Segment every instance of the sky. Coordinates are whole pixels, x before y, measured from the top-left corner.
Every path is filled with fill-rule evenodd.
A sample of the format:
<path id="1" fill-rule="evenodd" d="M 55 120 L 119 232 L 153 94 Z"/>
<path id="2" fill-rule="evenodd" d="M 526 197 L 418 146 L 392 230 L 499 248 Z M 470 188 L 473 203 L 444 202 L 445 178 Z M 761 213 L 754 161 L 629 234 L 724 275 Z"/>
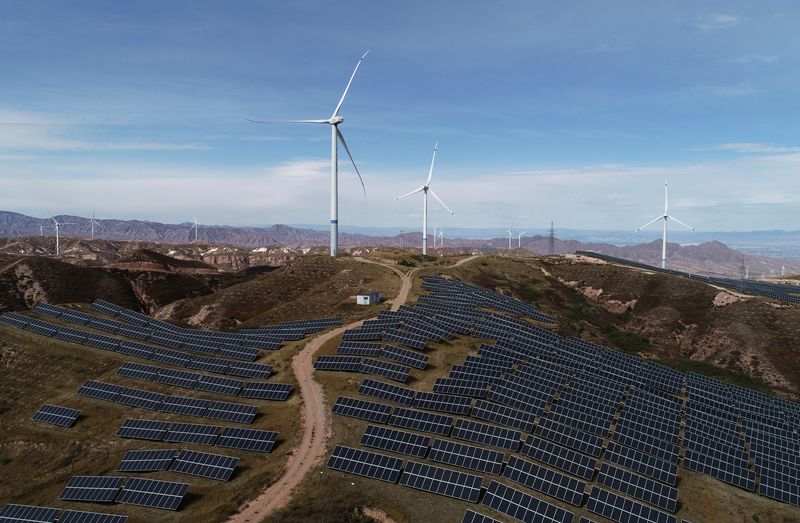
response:
<path id="1" fill-rule="evenodd" d="M 440 146 L 431 186 L 455 213 L 451 215 L 431 200 L 428 225 L 444 227 L 548 227 L 633 230 L 663 212 L 663 184 L 669 181 L 671 213 L 701 231 L 800 229 L 800 38 L 800 4 L 794 1 L 564 2 L 201 1 L 0 1 L 0 209 L 42 217 L 51 213 L 179 223 L 196 217 L 203 224 L 264 225 L 279 223 L 327 224 L 330 210 L 330 130 L 322 125 L 255 124 L 245 120 L 329 118 L 359 57 L 369 49 L 342 107 L 342 131 L 365 181 L 366 199 L 344 151 L 340 150 L 340 224 L 418 228 L 422 209 L 421 195 L 395 200 L 425 182 L 435 142 Z"/>

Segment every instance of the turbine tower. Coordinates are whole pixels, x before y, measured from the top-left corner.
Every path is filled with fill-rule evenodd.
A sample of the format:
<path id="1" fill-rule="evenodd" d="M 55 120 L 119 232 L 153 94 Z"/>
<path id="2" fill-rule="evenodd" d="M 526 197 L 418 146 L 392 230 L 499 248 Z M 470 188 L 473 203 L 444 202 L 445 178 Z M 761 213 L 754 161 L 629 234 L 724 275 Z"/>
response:
<path id="1" fill-rule="evenodd" d="M 95 230 L 95 225 L 100 225 L 100 221 L 95 219 L 95 210 L 93 210 L 92 216 L 90 220 L 91 228 L 91 239 L 95 239 L 94 228 Z"/>
<path id="2" fill-rule="evenodd" d="M 513 224 L 512 224 L 508 231 L 508 247 L 509 251 L 512 247 L 513 231 Z"/>
<path id="3" fill-rule="evenodd" d="M 440 250 L 443 246 L 444 237 L 444 233 L 443 229 L 440 229 L 439 236 L 438 235 L 439 245 Z"/>
<path id="4" fill-rule="evenodd" d="M 436 143 L 434 149 L 431 163 L 427 179 L 424 185 L 406 194 L 395 198 L 398 200 L 417 193 L 422 192 L 423 194 L 423 214 L 422 237 L 423 244 L 422 253 L 423 255 L 427 255 L 428 248 L 427 227 L 428 195 L 429 192 L 452 216 L 454 214 L 430 187 L 435 160 L 438 147 L 438 143 Z"/>
<path id="5" fill-rule="evenodd" d="M 66 225 L 74 225 L 70 222 L 58 222 L 53 214 L 50 219 L 53 221 L 56 235 L 56 256 L 60 255 L 60 227 Z"/>
<path id="6" fill-rule="evenodd" d="M 528 231 L 522 231 L 524 232 L 520 232 L 518 236 L 518 248 L 521 248 L 521 237 Z"/>
<path id="7" fill-rule="evenodd" d="M 195 244 L 198 240 L 198 222 L 196 216 L 193 216 L 193 220 L 194 220 L 193 224 L 190 228 L 189 231 L 191 236 L 191 232 L 193 228 L 194 230 L 195 236 L 194 240 Z"/>
<path id="8" fill-rule="evenodd" d="M 664 188 L 665 192 L 664 201 L 664 211 L 662 215 L 657 217 L 643 226 L 636 229 L 637 232 L 660 220 L 663 220 L 662 249 L 661 264 L 661 268 L 665 270 L 666 260 L 667 230 L 667 223 L 670 219 L 694 232 L 695 228 L 690 226 L 669 214 L 668 209 L 668 186 L 665 180 Z"/>
<path id="9" fill-rule="evenodd" d="M 338 144 L 340 140 L 361 182 L 363 194 L 366 198 L 366 193 L 363 181 L 344 137 L 338 127 L 344 120 L 339 113 L 353 80 L 361 64 L 369 52 L 369 50 L 360 57 L 342 94 L 331 116 L 327 119 L 278 121 L 269 121 L 247 120 L 256 123 L 295 123 L 328 124 L 331 129 L 331 202 L 330 225 L 330 256 L 338 256 Z"/>
<path id="10" fill-rule="evenodd" d="M 437 229 L 434 225 L 433 230 L 434 234 L 433 235 L 433 247 L 436 248 L 437 244 L 438 237 L 437 233 Z"/>

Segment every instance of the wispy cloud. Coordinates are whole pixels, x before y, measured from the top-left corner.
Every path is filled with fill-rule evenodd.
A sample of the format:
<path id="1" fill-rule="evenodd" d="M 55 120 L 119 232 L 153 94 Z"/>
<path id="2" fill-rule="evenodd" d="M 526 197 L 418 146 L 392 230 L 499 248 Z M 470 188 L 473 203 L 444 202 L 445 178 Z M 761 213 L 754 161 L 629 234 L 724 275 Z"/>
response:
<path id="1" fill-rule="evenodd" d="M 727 151 L 748 154 L 785 154 L 800 153 L 800 146 L 786 146 L 764 143 L 739 142 L 735 143 L 722 143 L 714 146 L 693 148 L 692 151 Z"/>
<path id="2" fill-rule="evenodd" d="M 750 65 L 751 64 L 774 64 L 779 62 L 779 56 L 775 55 L 749 54 L 728 58 L 722 61 L 726 63 Z"/>
<path id="3" fill-rule="evenodd" d="M 732 28 L 741 24 L 744 20 L 741 16 L 729 13 L 713 13 L 700 16 L 694 23 L 695 27 L 702 31 L 712 31 Z"/>

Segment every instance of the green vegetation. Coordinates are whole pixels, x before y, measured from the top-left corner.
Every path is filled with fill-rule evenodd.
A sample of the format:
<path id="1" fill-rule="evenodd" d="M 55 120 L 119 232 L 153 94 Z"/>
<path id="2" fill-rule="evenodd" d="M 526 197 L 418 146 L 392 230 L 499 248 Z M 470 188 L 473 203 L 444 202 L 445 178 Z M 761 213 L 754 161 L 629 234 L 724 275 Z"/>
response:
<path id="1" fill-rule="evenodd" d="M 621 330 L 613 325 L 600 326 L 600 332 L 606 336 L 614 346 L 627 353 L 636 354 L 643 352 L 650 348 L 650 342 L 645 338 L 634 333 Z"/>

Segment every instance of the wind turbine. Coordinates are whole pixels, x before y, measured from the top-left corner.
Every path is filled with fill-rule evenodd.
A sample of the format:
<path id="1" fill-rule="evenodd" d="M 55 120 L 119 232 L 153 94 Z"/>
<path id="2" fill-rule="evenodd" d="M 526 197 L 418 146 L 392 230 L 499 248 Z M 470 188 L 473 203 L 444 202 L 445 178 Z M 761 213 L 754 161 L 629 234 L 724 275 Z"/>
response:
<path id="1" fill-rule="evenodd" d="M 193 220 L 194 220 L 193 224 L 190 228 L 189 231 L 191 235 L 192 228 L 193 230 L 194 228 L 195 236 L 194 242 L 196 243 L 198 240 L 198 222 L 196 216 L 193 216 Z"/>
<path id="2" fill-rule="evenodd" d="M 357 71 L 369 52 L 369 50 L 361 56 L 356 65 L 342 95 L 331 116 L 327 119 L 307 120 L 271 121 L 247 120 L 256 123 L 296 123 L 329 124 L 331 128 L 331 210 L 330 223 L 331 227 L 330 238 L 330 256 L 338 256 L 338 144 L 340 140 L 361 182 L 363 194 L 366 198 L 366 193 L 363 181 L 344 137 L 338 127 L 345 119 L 339 115 L 340 110 Z"/>
<path id="3" fill-rule="evenodd" d="M 433 237 L 434 235 L 434 240 L 433 247 L 436 248 L 438 237 L 437 233 L 437 229 L 434 225 L 433 231 L 434 231 Z"/>
<path id="4" fill-rule="evenodd" d="M 508 247 L 509 251 L 512 247 L 513 231 L 513 224 L 512 224 L 508 231 Z"/>
<path id="5" fill-rule="evenodd" d="M 664 211 L 662 215 L 657 217 L 643 226 L 636 229 L 637 232 L 660 220 L 663 220 L 662 250 L 661 263 L 661 268 L 665 270 L 666 260 L 667 230 L 667 223 L 670 219 L 694 232 L 695 228 L 690 226 L 669 214 L 668 209 L 668 186 L 665 180 L 664 188 L 665 192 L 664 201 Z"/>
<path id="6" fill-rule="evenodd" d="M 51 220 L 53 221 L 56 235 L 56 256 L 60 255 L 60 236 L 59 231 L 61 226 L 66 225 L 74 225 L 70 222 L 58 222 L 55 217 L 55 216 L 51 214 Z"/>
<path id="7" fill-rule="evenodd" d="M 95 219 L 95 210 L 93 210 L 93 212 L 92 216 L 90 220 L 91 228 L 91 239 L 94 239 L 94 233 L 95 225 L 100 225 L 100 221 Z"/>
<path id="8" fill-rule="evenodd" d="M 427 179 L 424 185 L 406 194 L 395 198 L 398 200 L 417 193 L 422 192 L 423 194 L 423 221 L 422 230 L 423 250 L 422 254 L 427 255 L 428 248 L 427 227 L 428 195 L 429 192 L 452 216 L 454 214 L 430 187 L 435 160 L 438 147 L 438 141 L 434 148 L 432 159 Z"/>
<path id="9" fill-rule="evenodd" d="M 521 237 L 528 231 L 522 231 L 524 232 L 520 232 L 518 236 L 518 248 L 521 248 Z"/>
<path id="10" fill-rule="evenodd" d="M 439 235 L 438 238 L 439 242 L 439 246 L 440 250 L 443 246 L 443 243 L 444 233 L 443 229 L 440 229 Z"/>

